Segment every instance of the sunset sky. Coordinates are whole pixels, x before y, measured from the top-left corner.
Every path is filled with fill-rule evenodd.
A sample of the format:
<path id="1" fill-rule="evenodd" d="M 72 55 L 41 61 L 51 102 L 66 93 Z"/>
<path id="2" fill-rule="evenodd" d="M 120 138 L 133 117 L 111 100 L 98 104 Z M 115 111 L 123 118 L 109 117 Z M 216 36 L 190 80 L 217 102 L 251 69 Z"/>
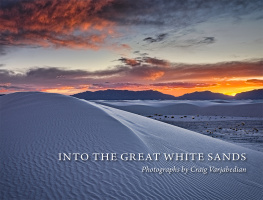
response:
<path id="1" fill-rule="evenodd" d="M 241 92 L 263 88 L 263 0 L 257 0 L 151 0 L 0 0 L 0 93 L 4 94 L 22 91 L 40 91 L 67 94 L 73 94 L 86 91 L 92 91 L 110 89 L 146 90 L 150 89 L 177 96 L 196 91 L 203 91 L 207 90 L 232 95 Z"/>

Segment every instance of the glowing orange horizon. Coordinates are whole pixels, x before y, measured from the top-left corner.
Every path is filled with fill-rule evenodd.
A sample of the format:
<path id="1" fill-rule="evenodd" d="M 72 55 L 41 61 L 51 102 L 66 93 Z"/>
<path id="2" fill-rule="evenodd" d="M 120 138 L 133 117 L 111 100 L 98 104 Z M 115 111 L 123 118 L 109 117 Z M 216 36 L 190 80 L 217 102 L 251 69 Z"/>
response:
<path id="1" fill-rule="evenodd" d="M 110 87 L 96 88 L 92 88 L 88 85 L 82 85 L 77 87 L 71 86 L 64 86 L 49 88 L 36 89 L 35 91 L 38 91 L 52 93 L 58 93 L 66 95 L 70 95 L 87 91 L 95 91 L 111 89 L 120 90 L 142 91 L 143 90 L 155 90 L 163 93 L 166 94 L 172 95 L 176 97 L 181 96 L 187 93 L 199 92 L 204 91 L 210 91 L 216 93 L 221 93 L 227 95 L 234 96 L 238 93 L 249 91 L 257 89 L 263 89 L 263 84 L 260 82 L 235 81 L 234 81 L 230 81 L 226 82 L 219 82 L 213 85 L 214 86 L 202 87 L 198 87 L 188 88 L 178 87 L 158 86 L 141 85 L 137 86 L 126 86 L 115 88 Z M 16 92 L 18 91 L 12 91 L 5 89 L 1 90 L 0 89 L 0 93 L 6 94 Z"/>

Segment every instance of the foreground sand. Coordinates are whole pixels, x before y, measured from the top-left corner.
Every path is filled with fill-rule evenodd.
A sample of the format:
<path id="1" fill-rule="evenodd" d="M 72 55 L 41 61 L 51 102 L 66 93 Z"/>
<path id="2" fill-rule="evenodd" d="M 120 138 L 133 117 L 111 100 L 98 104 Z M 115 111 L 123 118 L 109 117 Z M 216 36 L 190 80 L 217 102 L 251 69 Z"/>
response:
<path id="1" fill-rule="evenodd" d="M 102 105 L 56 94 L 34 93 L 16 93 L 0 97 L 1 133 L 0 137 L 1 185 L 0 199 L 260 199 L 262 195 L 263 184 L 262 175 L 262 153 L 171 125 L 141 116 Z M 159 161 L 105 161 L 83 160 L 58 161 L 58 152 L 78 152 L 82 153 L 103 152 L 114 152 L 119 155 L 125 152 L 140 153 L 202 153 L 206 155 L 210 153 L 217 154 L 227 153 L 246 154 L 247 161 L 208 161 L 206 157 L 204 161 L 165 161 L 162 156 Z M 246 173 L 163 173 L 164 174 L 142 172 L 142 168 L 146 166 L 152 168 L 194 167 L 199 169 L 213 166 L 217 168 L 233 167 L 246 168 Z"/>

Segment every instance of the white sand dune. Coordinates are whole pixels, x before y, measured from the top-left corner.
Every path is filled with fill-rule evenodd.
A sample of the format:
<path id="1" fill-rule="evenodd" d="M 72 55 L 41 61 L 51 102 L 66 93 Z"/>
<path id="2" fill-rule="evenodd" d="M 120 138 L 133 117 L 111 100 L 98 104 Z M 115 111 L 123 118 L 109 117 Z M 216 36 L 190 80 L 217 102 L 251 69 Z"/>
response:
<path id="1" fill-rule="evenodd" d="M 247 199 L 262 199 L 263 192 L 262 167 L 263 153 L 258 152 L 161 122 L 141 116 L 102 105 L 57 94 L 35 93 L 16 93 L 0 97 L 0 149 L 1 153 L 0 160 L 1 164 L 0 179 L 1 190 L 0 199 Z M 246 153 L 246 161 L 198 161 L 166 161 L 162 158 L 158 161 L 101 161 L 90 160 L 86 161 L 58 161 L 58 152 L 78 152 L 82 153 L 103 152 L 114 152 L 120 154 L 125 152 L 140 153 L 151 153 L 155 152 L 166 153 L 194 152 L 211 153 Z M 242 167 L 247 169 L 247 173 L 210 173 L 206 174 L 198 173 L 174 173 L 170 174 L 146 173 L 141 172 L 143 166 L 159 168 L 188 167 L 208 167 L 212 165 L 218 167 Z"/>
<path id="2" fill-rule="evenodd" d="M 218 115 L 226 116 L 249 117 L 263 117 L 263 100 L 201 100 L 203 101 L 195 100 L 141 100 L 128 100 L 124 101 L 112 100 L 99 100 L 94 102 L 96 102 L 104 105 L 108 105 L 112 107 L 117 108 L 134 113 L 142 115 L 152 115 L 156 114 L 175 115 L 205 115 L 209 116 Z"/>
<path id="3" fill-rule="evenodd" d="M 233 142 L 251 149 L 263 152 L 263 128 L 263 100 L 120 100 L 97 100 L 93 102 L 127 111 L 133 113 L 149 117 L 190 130 L 210 136 L 219 138 L 229 142 Z"/>

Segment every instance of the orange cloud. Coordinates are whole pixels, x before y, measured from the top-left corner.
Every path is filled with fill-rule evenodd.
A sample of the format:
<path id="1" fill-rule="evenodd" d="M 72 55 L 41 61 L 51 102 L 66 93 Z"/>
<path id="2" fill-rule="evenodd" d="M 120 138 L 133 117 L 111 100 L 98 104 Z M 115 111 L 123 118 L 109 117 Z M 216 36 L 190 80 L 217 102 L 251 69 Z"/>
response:
<path id="1" fill-rule="evenodd" d="M 118 60 L 127 65 L 133 66 L 140 65 L 140 61 L 139 61 L 136 59 L 125 58 L 121 58 Z"/>
<path id="2" fill-rule="evenodd" d="M 155 72 L 151 72 L 147 78 L 146 76 L 146 79 L 154 81 L 154 80 L 158 79 L 164 75 L 164 72 L 162 71 L 157 72 L 159 71 Z"/>
<path id="3" fill-rule="evenodd" d="M 246 83 L 251 84 L 262 85 L 263 87 L 263 80 L 261 79 L 250 79 L 246 81 Z"/>
<path id="4" fill-rule="evenodd" d="M 95 1 L 79 0 L 36 0 L 34 1 L 22 1 L 0 9 L 0 44 L 5 45 L 33 45 L 45 47 L 55 47 L 90 48 L 95 49 L 101 46 L 109 35 L 114 35 L 114 22 L 99 16 L 99 12 L 106 6 L 110 5 L 113 0 L 99 0 Z"/>
<path id="5" fill-rule="evenodd" d="M 152 86 L 164 88 L 168 88 L 166 89 L 171 88 L 169 89 L 174 88 L 204 88 L 213 87 L 217 85 L 216 83 L 203 83 L 187 82 L 166 82 L 162 83 L 155 83 L 150 85 Z"/>

